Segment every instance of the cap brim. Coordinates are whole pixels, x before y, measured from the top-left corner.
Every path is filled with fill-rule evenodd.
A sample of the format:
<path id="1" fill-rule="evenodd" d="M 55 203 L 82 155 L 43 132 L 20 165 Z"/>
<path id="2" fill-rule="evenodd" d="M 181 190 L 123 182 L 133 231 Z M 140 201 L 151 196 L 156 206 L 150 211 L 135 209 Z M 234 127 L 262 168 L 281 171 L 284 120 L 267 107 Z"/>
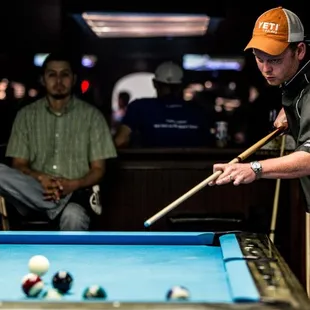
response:
<path id="1" fill-rule="evenodd" d="M 157 82 L 169 85 L 177 85 L 182 84 L 182 81 L 169 81 L 169 82 L 165 80 L 154 77 L 154 80 Z"/>
<path id="2" fill-rule="evenodd" d="M 284 52 L 284 50 L 288 47 L 289 43 L 287 42 L 283 42 L 272 39 L 265 36 L 264 37 L 258 36 L 254 36 L 250 41 L 244 50 L 246 50 L 252 48 L 260 50 L 266 53 L 274 56 L 279 55 Z"/>

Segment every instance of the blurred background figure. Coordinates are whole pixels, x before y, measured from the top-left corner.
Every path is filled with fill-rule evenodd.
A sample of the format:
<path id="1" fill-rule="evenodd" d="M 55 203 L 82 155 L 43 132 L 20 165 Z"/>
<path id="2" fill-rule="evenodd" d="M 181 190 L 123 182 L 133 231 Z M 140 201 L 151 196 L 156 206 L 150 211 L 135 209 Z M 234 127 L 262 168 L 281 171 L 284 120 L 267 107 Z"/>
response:
<path id="1" fill-rule="evenodd" d="M 121 125 L 115 138 L 115 143 L 118 148 L 131 146 L 146 147 L 205 147 L 213 145 L 213 137 L 211 130 L 213 123 L 204 109 L 193 101 L 185 101 L 183 98 L 183 70 L 178 64 L 169 61 L 161 64 L 156 68 L 153 84 L 157 94 L 157 98 L 143 98 L 135 100 L 129 104 Z"/>
<path id="2" fill-rule="evenodd" d="M 113 112 L 112 117 L 111 128 L 112 126 L 112 133 L 113 135 L 117 132 L 122 121 L 124 116 L 125 116 L 128 104 L 129 104 L 131 96 L 129 92 L 125 91 L 121 91 L 118 95 L 118 108 L 117 110 Z"/>
<path id="3" fill-rule="evenodd" d="M 246 130 L 247 120 L 244 111 L 248 103 L 246 90 L 242 90 L 235 83 L 231 82 L 226 85 L 226 82 L 216 90 L 215 109 L 215 116 L 216 120 L 215 125 L 215 134 L 217 147 L 241 147 L 245 145 L 247 140 Z"/>

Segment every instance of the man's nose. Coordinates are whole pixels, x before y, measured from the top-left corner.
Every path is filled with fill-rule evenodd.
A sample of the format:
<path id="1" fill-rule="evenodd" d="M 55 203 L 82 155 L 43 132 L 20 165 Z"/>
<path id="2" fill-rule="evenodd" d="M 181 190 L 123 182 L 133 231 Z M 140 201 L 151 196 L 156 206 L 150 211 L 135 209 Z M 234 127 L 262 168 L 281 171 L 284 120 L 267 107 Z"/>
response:
<path id="1" fill-rule="evenodd" d="M 272 67 L 267 61 L 263 63 L 262 67 L 262 71 L 265 73 L 271 72 L 272 71 Z"/>

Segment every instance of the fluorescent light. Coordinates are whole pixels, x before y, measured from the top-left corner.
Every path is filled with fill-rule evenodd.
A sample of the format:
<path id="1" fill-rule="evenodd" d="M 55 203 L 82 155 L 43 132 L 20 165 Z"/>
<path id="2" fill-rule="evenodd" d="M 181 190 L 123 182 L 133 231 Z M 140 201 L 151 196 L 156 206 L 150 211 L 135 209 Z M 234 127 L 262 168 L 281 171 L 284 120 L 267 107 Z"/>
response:
<path id="1" fill-rule="evenodd" d="M 82 60 L 81 59 L 82 66 L 89 68 L 93 68 L 96 64 L 97 60 L 97 57 L 94 55 L 83 55 Z"/>
<path id="2" fill-rule="evenodd" d="M 35 54 L 34 57 L 34 65 L 40 67 L 42 66 L 45 60 L 49 54 L 47 53 L 37 53 L 39 54 Z"/>
<path id="3" fill-rule="evenodd" d="M 239 57 L 220 57 L 222 58 L 211 57 L 208 55 L 187 54 L 183 56 L 183 65 L 184 69 L 188 70 L 199 71 L 207 71 L 222 70 L 226 70 L 241 71 L 244 65 L 244 59 Z"/>
<path id="4" fill-rule="evenodd" d="M 201 36 L 205 34 L 209 24 L 210 18 L 205 15 L 160 14 L 151 14 L 107 13 L 91 13 L 87 12 L 82 14 L 82 17 L 91 30 L 99 37 L 138 37 L 183 36 Z"/>

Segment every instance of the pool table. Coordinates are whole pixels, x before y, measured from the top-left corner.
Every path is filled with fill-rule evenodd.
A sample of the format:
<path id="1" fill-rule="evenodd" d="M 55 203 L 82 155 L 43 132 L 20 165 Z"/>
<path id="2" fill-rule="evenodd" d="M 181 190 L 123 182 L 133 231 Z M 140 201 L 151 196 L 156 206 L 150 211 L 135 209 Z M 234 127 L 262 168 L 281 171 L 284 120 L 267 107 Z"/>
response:
<path id="1" fill-rule="evenodd" d="M 268 309 L 310 309 L 310 303 L 304 290 L 268 237 L 264 235 L 234 231 L 230 232 L 78 232 L 28 232 L 10 231 L 0 233 L 0 309 L 155 309 Z M 50 262 L 50 268 L 43 278 L 46 290 L 50 287 L 53 274 L 60 270 L 68 270 L 74 279 L 71 291 L 60 300 L 45 300 L 43 294 L 36 298 L 28 298 L 21 289 L 21 279 L 28 272 L 28 261 L 32 256 L 38 254 L 46 256 Z M 100 285 L 107 291 L 107 298 L 103 300 L 84 300 L 81 295 L 86 287 L 94 284 Z M 175 285 L 182 285 L 190 291 L 190 298 L 185 301 L 171 301 L 166 299 L 167 291 Z"/>

